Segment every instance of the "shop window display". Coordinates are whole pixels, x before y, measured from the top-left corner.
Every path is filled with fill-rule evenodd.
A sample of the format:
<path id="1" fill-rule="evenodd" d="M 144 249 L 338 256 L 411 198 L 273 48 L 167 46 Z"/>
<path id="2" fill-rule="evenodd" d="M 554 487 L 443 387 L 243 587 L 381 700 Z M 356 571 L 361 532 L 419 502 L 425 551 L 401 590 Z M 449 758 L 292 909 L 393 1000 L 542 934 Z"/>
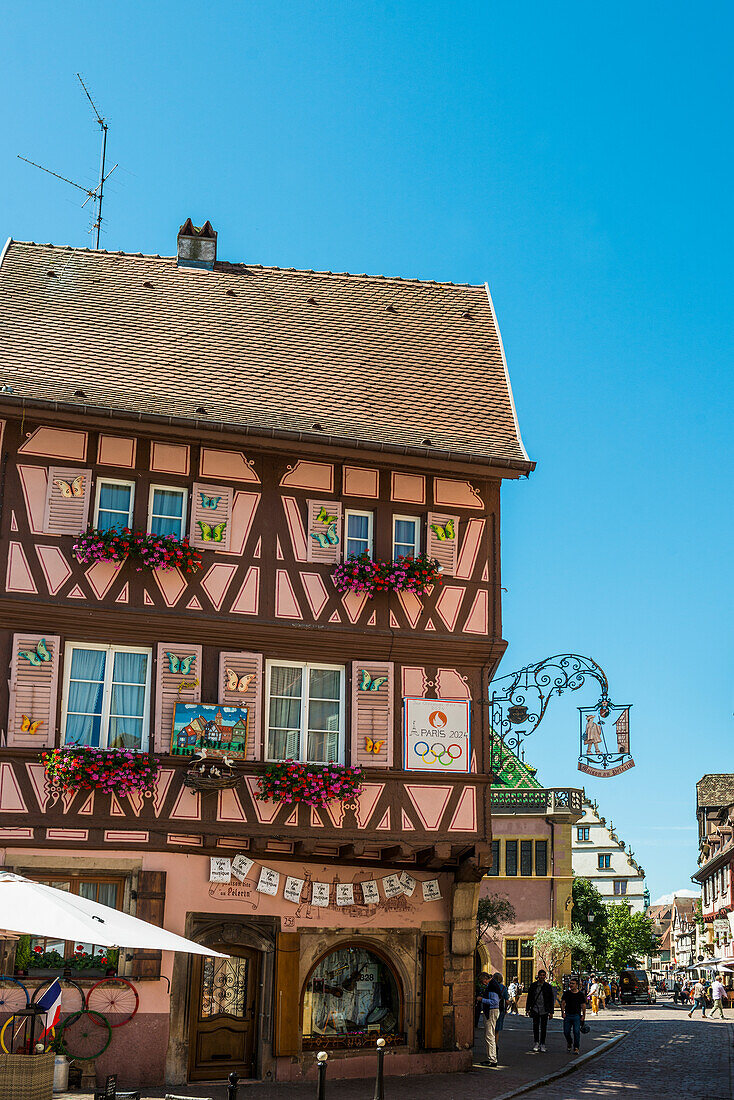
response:
<path id="1" fill-rule="evenodd" d="M 372 1045 L 380 1036 L 390 1043 L 404 1042 L 405 1038 L 401 1030 L 401 1002 L 397 979 L 388 964 L 380 956 L 360 945 L 347 945 L 329 954 L 312 971 L 306 984 L 303 1007 L 303 1049 L 344 1048 Z"/>

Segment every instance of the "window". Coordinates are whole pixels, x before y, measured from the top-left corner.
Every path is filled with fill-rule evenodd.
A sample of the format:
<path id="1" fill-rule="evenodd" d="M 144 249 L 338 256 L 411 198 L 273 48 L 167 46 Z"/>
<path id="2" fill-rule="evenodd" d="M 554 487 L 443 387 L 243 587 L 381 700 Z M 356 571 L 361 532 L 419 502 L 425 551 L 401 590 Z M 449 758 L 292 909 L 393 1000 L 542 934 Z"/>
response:
<path id="1" fill-rule="evenodd" d="M 703 899 L 705 904 L 708 905 L 710 901 L 710 879 L 705 879 L 703 887 Z"/>
<path id="2" fill-rule="evenodd" d="M 420 554 L 420 521 L 418 517 L 397 516 L 393 516 L 393 560 L 414 555 Z"/>
<path id="3" fill-rule="evenodd" d="M 520 874 L 524 877 L 532 876 L 533 872 L 533 840 L 522 840 L 520 843 Z"/>
<path id="4" fill-rule="evenodd" d="M 66 648 L 62 717 L 63 744 L 68 745 L 82 745 L 105 748 L 147 749 L 150 686 L 151 651 L 147 649 L 86 644 L 70 644 Z"/>
<path id="5" fill-rule="evenodd" d="M 507 840 L 505 843 L 505 876 L 517 876 L 518 870 L 518 844 L 517 840 Z"/>
<path id="6" fill-rule="evenodd" d="M 621 896 L 626 895 L 627 891 L 627 880 L 624 879 L 620 880 L 614 880 L 614 894 L 617 896 Z"/>
<path id="7" fill-rule="evenodd" d="M 347 510 L 345 514 L 346 552 L 346 557 L 359 556 L 365 553 L 372 557 L 373 547 L 373 513 L 351 510 Z"/>
<path id="8" fill-rule="evenodd" d="M 505 940 L 505 980 L 507 984 L 517 977 L 523 985 L 526 991 L 534 978 L 534 947 L 532 939 L 520 939 L 513 938 Z"/>
<path id="9" fill-rule="evenodd" d="M 495 877 L 499 875 L 500 871 L 500 842 L 497 840 L 491 840 L 491 866 L 487 874 L 490 876 Z"/>
<path id="10" fill-rule="evenodd" d="M 82 959 L 84 954 L 98 956 L 101 969 L 116 964 L 119 954 L 117 950 L 79 941 L 68 941 L 46 937 L 29 937 L 30 966 L 40 966 L 46 969 L 63 968 L 65 960 L 72 960 L 75 955 Z M 58 876 L 33 876 L 34 881 L 42 882 L 59 890 L 115 908 L 121 908 L 123 897 L 123 880 L 101 875 L 87 877 L 63 876 L 63 872 Z M 16 950 L 16 967 L 26 969 L 26 961 L 22 956 L 23 936 Z"/>
<path id="11" fill-rule="evenodd" d="M 539 840 L 535 842 L 535 874 L 538 876 L 546 876 L 548 872 L 548 842 L 545 840 Z"/>
<path id="12" fill-rule="evenodd" d="M 590 837 L 590 827 L 577 827 L 577 840 L 580 842 L 589 841 Z"/>
<path id="13" fill-rule="evenodd" d="M 164 486 L 151 486 L 149 498 L 148 530 L 151 534 L 174 536 L 180 539 L 185 533 L 187 490 L 180 488 L 175 488 Z"/>
<path id="14" fill-rule="evenodd" d="M 268 662 L 267 673 L 267 704 L 268 726 L 266 755 L 268 759 L 293 759 L 305 762 L 320 763 L 344 762 L 344 667 L 335 665 Z"/>
<path id="15" fill-rule="evenodd" d="M 398 980 L 386 960 L 360 943 L 345 945 L 327 955 L 311 972 L 306 982 L 303 1000 L 303 1044 L 305 1049 L 337 1048 L 374 1047 L 375 1040 L 381 1036 L 389 1036 L 391 1042 L 403 1040 L 401 995 Z"/>
<path id="16" fill-rule="evenodd" d="M 611 865 L 611 854 L 598 854 L 598 869 L 603 870 L 610 869 Z"/>
<path id="17" fill-rule="evenodd" d="M 101 531 L 107 531 L 113 528 L 132 527 L 133 502 L 134 498 L 134 483 L 100 478 L 97 482 L 94 521 L 94 527 Z"/>

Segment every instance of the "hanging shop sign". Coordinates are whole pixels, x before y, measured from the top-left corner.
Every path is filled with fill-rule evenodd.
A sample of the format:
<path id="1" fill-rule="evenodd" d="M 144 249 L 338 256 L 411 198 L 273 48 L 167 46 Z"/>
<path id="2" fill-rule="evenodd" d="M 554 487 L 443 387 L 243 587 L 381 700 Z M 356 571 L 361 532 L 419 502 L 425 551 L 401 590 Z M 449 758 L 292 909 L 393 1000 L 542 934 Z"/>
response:
<path id="1" fill-rule="evenodd" d="M 630 753 L 630 706 L 617 706 L 603 698 L 593 707 L 579 708 L 580 722 L 580 745 L 578 769 L 586 774 L 599 778 L 609 778 L 620 774 L 634 767 L 635 763 Z"/>
<path id="2" fill-rule="evenodd" d="M 435 700 L 405 696 L 403 701 L 404 721 L 404 769 L 415 771 L 468 773 L 470 769 L 470 702 L 466 700 Z"/>

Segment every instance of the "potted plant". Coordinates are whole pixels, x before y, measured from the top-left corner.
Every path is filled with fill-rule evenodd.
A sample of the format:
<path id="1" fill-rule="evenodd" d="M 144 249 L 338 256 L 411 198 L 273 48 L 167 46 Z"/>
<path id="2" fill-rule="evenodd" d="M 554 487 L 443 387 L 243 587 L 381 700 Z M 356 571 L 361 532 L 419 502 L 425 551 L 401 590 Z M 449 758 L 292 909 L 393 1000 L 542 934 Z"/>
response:
<path id="1" fill-rule="evenodd" d="M 188 537 L 178 538 L 172 535 L 159 535 L 141 531 L 134 531 L 130 528 L 113 528 L 103 531 L 91 528 L 77 538 L 73 550 L 78 560 L 86 565 L 106 560 L 122 564 L 128 557 L 134 561 L 136 571 L 151 570 L 167 570 L 178 568 L 187 573 L 196 572 L 204 566 L 201 553 L 190 545 Z"/>
<path id="2" fill-rule="evenodd" d="M 39 758 L 44 767 L 50 788 L 56 795 L 72 791 L 99 789 L 106 793 L 126 794 L 130 791 L 150 792 L 154 789 L 159 769 L 159 763 L 153 755 L 134 752 L 127 749 L 101 749 L 84 746 L 49 749 L 42 753 Z"/>
<path id="3" fill-rule="evenodd" d="M 302 802 L 310 806 L 323 807 L 330 801 L 353 799 L 361 793 L 363 778 L 361 768 L 334 764 L 318 765 L 308 765 L 290 759 L 269 763 L 259 778 L 260 790 L 256 796 L 257 800 L 270 800 L 276 802 L 293 803 Z"/>
<path id="4" fill-rule="evenodd" d="M 336 588 L 343 593 L 354 592 L 359 594 L 363 593 L 371 598 L 381 591 L 406 591 L 422 594 L 430 587 L 442 584 L 441 567 L 437 559 L 429 558 L 426 554 L 410 555 L 390 562 L 371 558 L 369 554 L 364 553 L 358 556 L 351 556 L 336 566 L 331 576 Z"/>

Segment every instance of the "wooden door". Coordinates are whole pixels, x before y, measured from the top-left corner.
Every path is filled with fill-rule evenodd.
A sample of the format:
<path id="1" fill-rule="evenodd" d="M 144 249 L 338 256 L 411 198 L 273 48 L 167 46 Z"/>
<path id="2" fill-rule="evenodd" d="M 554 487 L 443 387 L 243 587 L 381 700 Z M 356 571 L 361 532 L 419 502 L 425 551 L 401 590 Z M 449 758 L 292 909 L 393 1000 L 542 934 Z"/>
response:
<path id="1" fill-rule="evenodd" d="M 233 1069 L 242 1077 L 252 1077 L 255 1071 L 255 1043 L 259 1004 L 260 955 L 256 950 L 242 946 L 217 945 L 217 949 L 227 952 L 231 957 L 227 959 L 196 956 L 192 967 L 190 1040 L 189 1045 L 189 1077 L 191 1081 L 224 1080 Z"/>

